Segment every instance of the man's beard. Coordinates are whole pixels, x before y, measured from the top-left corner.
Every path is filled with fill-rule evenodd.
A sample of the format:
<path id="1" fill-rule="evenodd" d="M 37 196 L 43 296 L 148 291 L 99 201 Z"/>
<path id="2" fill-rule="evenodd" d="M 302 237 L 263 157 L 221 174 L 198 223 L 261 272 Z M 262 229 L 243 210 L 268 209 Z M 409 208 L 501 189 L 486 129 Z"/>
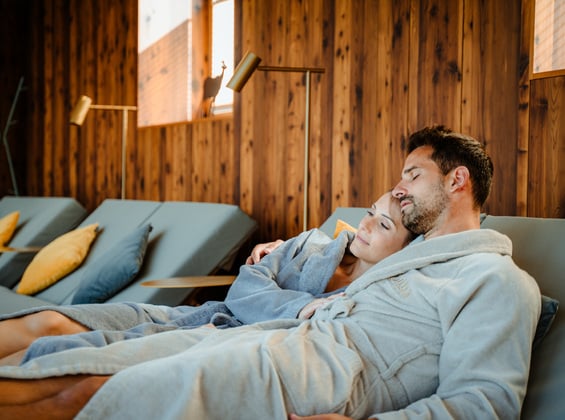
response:
<path id="1" fill-rule="evenodd" d="M 411 202 L 411 210 L 402 214 L 402 222 L 405 227 L 412 232 L 419 235 L 429 232 L 434 226 L 439 216 L 446 209 L 448 197 L 441 184 L 437 184 L 428 196 L 422 200 L 418 199 L 411 195 L 405 197 Z"/>

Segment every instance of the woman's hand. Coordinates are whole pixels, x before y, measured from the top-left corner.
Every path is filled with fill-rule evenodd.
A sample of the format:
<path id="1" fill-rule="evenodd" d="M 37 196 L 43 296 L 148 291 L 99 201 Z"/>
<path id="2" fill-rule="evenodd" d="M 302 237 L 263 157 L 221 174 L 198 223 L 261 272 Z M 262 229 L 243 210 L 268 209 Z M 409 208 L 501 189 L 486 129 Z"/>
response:
<path id="1" fill-rule="evenodd" d="M 261 244 L 256 245 L 253 249 L 250 256 L 246 260 L 246 265 L 251 265 L 259 262 L 264 256 L 269 254 L 273 251 L 285 241 L 279 239 L 272 242 Z"/>

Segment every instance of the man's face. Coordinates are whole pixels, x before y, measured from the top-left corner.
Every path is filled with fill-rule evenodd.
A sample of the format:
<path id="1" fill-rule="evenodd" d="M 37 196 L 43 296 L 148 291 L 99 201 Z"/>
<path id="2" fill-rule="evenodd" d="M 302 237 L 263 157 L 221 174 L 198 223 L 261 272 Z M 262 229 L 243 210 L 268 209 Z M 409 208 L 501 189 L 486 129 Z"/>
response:
<path id="1" fill-rule="evenodd" d="M 432 150 L 431 146 L 424 146 L 416 149 L 407 156 L 402 173 L 402 179 L 393 190 L 393 195 L 399 199 L 402 213 L 402 222 L 408 229 L 417 234 L 428 234 L 437 226 L 438 220 L 446 208 L 449 200 L 444 183 L 445 178 L 436 164 L 431 158 Z"/>

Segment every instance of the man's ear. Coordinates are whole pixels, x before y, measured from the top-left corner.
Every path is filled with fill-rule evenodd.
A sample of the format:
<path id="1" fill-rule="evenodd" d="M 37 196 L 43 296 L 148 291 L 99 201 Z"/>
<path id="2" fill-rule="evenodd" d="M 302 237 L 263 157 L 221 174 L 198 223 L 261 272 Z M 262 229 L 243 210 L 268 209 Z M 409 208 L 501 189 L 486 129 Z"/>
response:
<path id="1" fill-rule="evenodd" d="M 452 170 L 451 175 L 451 185 L 452 191 L 460 190 L 466 186 L 469 182 L 470 178 L 470 174 L 468 168 L 464 166 L 459 166 Z"/>

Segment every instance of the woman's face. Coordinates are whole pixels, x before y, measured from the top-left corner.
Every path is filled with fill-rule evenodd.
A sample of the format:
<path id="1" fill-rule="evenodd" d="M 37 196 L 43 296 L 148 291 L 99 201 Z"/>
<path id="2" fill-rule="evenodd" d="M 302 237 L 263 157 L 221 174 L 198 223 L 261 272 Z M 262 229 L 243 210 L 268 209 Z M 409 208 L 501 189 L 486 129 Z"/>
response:
<path id="1" fill-rule="evenodd" d="M 356 236 L 350 246 L 350 250 L 353 255 L 366 262 L 371 264 L 375 264 L 384 258 L 401 249 L 406 245 L 412 237 L 410 233 L 403 225 L 399 201 L 392 196 L 391 193 L 386 193 L 377 200 L 367 212 L 367 214 L 360 222 Z"/>

